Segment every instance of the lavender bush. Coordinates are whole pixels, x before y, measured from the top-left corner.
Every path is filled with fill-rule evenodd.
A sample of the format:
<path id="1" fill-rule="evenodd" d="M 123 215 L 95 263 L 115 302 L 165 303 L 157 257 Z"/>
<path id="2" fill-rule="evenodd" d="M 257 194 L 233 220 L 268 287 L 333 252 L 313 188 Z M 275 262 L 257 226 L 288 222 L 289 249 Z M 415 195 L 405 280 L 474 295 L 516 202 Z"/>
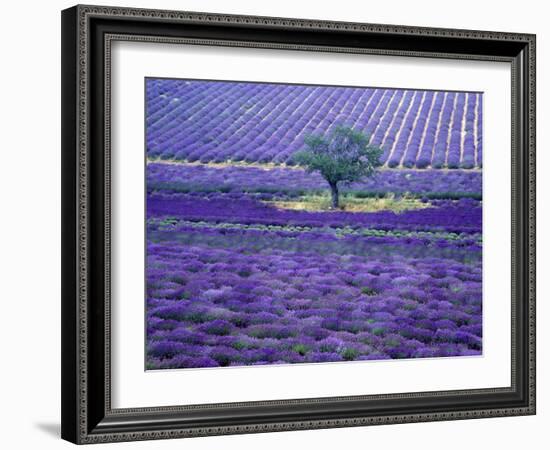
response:
<path id="1" fill-rule="evenodd" d="M 180 164 L 149 163 L 147 169 L 147 187 L 150 192 L 167 192 L 192 193 L 223 192 L 276 195 L 281 198 L 303 195 L 308 192 L 321 192 L 326 189 L 326 183 L 318 173 L 306 173 L 303 169 L 275 167 L 268 170 L 262 167 L 246 166 L 219 166 Z M 373 178 L 343 186 L 342 193 L 349 192 L 365 196 L 383 196 L 389 193 L 398 194 L 410 194 L 422 198 L 455 198 L 468 197 L 481 199 L 482 183 L 481 171 L 454 170 L 450 171 L 420 170 L 380 170 Z"/>

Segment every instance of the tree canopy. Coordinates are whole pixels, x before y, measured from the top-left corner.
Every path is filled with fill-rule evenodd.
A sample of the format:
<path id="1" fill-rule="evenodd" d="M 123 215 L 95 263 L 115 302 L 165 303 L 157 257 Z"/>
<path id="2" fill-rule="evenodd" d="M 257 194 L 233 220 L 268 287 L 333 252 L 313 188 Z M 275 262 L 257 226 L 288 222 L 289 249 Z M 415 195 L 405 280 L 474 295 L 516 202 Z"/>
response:
<path id="1" fill-rule="evenodd" d="M 383 150 L 379 147 L 369 145 L 369 136 L 346 126 L 337 126 L 328 137 L 310 135 L 305 138 L 306 148 L 294 154 L 294 161 L 305 168 L 309 172 L 317 171 L 323 176 L 331 188 L 332 208 L 339 208 L 339 183 L 350 183 L 374 175 L 376 168 L 381 165 L 380 158 Z"/>

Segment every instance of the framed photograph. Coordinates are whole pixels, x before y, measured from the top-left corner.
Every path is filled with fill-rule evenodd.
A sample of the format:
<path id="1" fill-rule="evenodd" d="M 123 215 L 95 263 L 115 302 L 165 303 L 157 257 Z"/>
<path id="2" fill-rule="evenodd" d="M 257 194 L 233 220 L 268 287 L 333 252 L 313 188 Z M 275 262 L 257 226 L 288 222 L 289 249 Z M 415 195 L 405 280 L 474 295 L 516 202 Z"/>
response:
<path id="1" fill-rule="evenodd" d="M 62 11 L 62 437 L 77 444 L 535 414 L 535 35 L 525 34 L 88 6 L 78 6 Z"/>

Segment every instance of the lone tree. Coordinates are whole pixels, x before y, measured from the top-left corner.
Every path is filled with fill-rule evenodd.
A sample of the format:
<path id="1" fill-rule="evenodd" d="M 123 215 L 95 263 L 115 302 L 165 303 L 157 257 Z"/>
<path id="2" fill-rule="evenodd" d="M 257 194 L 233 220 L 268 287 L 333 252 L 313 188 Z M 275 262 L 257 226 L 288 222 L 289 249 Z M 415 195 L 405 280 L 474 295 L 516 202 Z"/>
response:
<path id="1" fill-rule="evenodd" d="M 322 175 L 329 185 L 331 190 L 331 202 L 332 208 L 339 208 L 339 183 L 348 183 L 372 176 L 381 164 L 379 159 L 382 153 L 382 149 L 378 147 L 369 145 L 369 138 L 364 134 L 345 126 L 337 126 L 327 139 L 321 136 L 311 135 L 305 138 L 306 148 L 294 154 L 294 161 L 298 164 L 305 167 L 308 172 L 318 171 Z"/>

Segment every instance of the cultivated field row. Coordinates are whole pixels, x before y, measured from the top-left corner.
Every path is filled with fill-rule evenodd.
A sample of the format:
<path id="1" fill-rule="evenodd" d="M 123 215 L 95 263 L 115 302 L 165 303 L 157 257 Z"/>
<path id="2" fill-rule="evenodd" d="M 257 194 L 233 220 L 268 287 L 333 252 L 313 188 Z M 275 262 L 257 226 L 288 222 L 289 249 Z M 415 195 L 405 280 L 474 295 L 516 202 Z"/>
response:
<path id="1" fill-rule="evenodd" d="M 319 86 L 151 79 L 147 83 L 147 151 L 150 158 L 211 162 L 236 161 L 285 164 L 293 164 L 292 155 L 303 147 L 304 137 L 310 134 L 326 135 L 337 125 L 348 125 L 369 135 L 371 144 L 383 147 L 382 161 L 387 168 L 480 168 L 482 164 L 482 94 L 478 93 Z"/>

